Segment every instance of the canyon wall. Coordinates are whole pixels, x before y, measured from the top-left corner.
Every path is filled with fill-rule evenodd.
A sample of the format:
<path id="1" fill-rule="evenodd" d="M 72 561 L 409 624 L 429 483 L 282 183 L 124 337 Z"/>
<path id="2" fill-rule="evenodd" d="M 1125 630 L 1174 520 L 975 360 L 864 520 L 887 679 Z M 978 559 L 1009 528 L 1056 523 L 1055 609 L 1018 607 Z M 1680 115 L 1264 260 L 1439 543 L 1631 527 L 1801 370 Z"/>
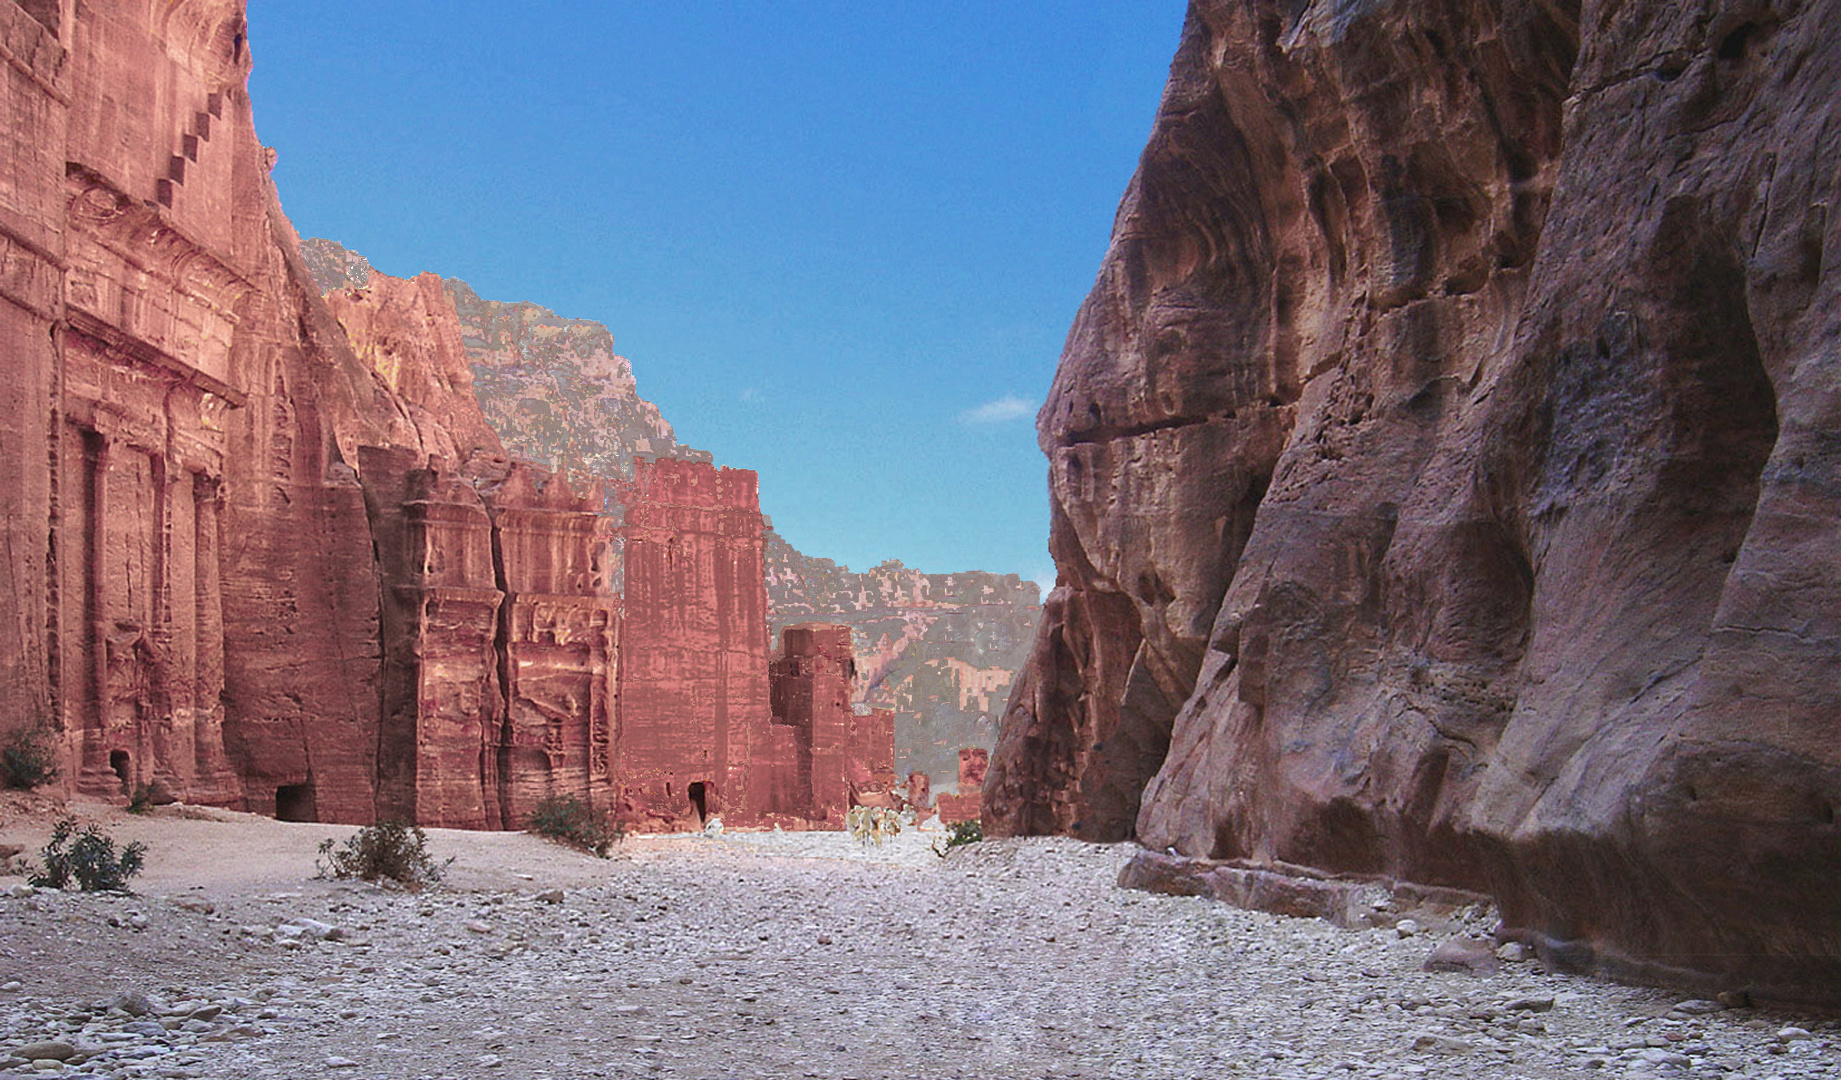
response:
<path id="1" fill-rule="evenodd" d="M 0 405 L 9 573 L 0 658 L 10 690 L 0 708 L 0 729 L 43 731 L 62 758 L 65 786 L 98 794 L 149 783 L 200 801 L 242 803 L 248 777 L 270 793 L 314 774 L 338 787 L 321 811 L 331 820 L 369 820 L 377 740 L 377 583 L 356 460 L 360 445 L 427 453 L 433 437 L 348 349 L 305 273 L 267 172 L 273 157 L 256 139 L 245 84 L 249 61 L 241 4 L 222 0 L 157 4 L 0 4 L 9 130 L 0 200 L 4 261 L 0 323 L 12 375 Z"/>
<path id="2" fill-rule="evenodd" d="M 322 299 L 269 180 L 274 155 L 256 140 L 245 86 L 249 65 L 242 4 L 226 0 L 17 4 L 0 0 L 1 83 L 13 125 L 0 190 L 0 328 L 14 376 L 0 393 L 0 462 L 10 587 L 0 599 L 0 740 L 31 736 L 53 753 L 60 789 L 118 798 L 132 789 L 303 820 L 516 828 L 540 799 L 571 794 L 649 828 L 696 822 L 701 786 L 735 818 L 748 818 L 749 753 L 770 719 L 761 518 L 753 473 L 717 468 L 676 446 L 601 329 L 524 305 L 489 305 L 434 277 L 391 279 L 345 257 L 343 281 Z M 598 484 L 512 460 L 474 390 L 479 349 L 488 374 L 522 387 L 522 367 L 541 368 L 511 407 L 520 416 L 547 393 L 574 431 L 618 415 L 630 419 L 557 456 L 570 465 L 672 450 L 686 460 L 641 460 L 623 473 L 617 503 Z M 830 818 L 829 808 L 798 807 L 789 824 Z M 628 552 L 624 610 L 616 546 Z"/>
<path id="3" fill-rule="evenodd" d="M 636 460 L 663 458 L 709 462 L 709 453 L 681 445 L 655 405 L 639 396 L 631 363 L 614 352 L 614 338 L 602 323 L 561 317 L 535 304 L 483 300 L 465 282 L 423 274 L 411 283 L 377 272 L 363 256 L 329 240 L 311 238 L 302 243 L 303 258 L 341 323 L 358 341 L 371 339 L 369 308 L 407 313 L 423 311 L 438 280 L 457 312 L 465 373 L 453 363 L 453 343 L 419 338 L 406 322 L 397 322 L 384 347 L 359 347 L 396 386 L 403 371 L 438 370 L 442 385 L 477 398 L 479 411 L 512 457 L 545 464 L 573 480 L 630 478 Z M 796 624 L 815 620 L 850 626 L 859 663 L 850 691 L 853 707 L 891 711 L 896 717 L 896 770 L 925 771 L 945 790 L 953 790 L 961 747 L 994 745 L 1003 704 L 1028 654 L 1041 604 L 1036 586 L 1015 576 L 982 572 L 927 574 L 892 563 L 858 574 L 827 559 L 803 555 L 770 529 L 765 538 L 770 642 Z M 391 357 L 407 348 L 427 353 L 420 363 L 406 365 Z M 441 417 L 457 431 L 471 431 L 471 417 Z M 616 537 L 614 588 L 621 589 L 622 565 Z"/>
<path id="4" fill-rule="evenodd" d="M 1195 0 L 1161 108 L 1094 289 L 1078 315 L 1037 430 L 1050 462 L 1053 550 L 1061 578 L 1008 711 L 984 793 L 993 829 L 1123 838 L 1197 857 L 1294 863 L 1482 890 L 1556 963 L 1832 1002 L 1841 983 L 1841 738 L 1840 405 L 1841 59 L 1833 44 L 1841 3 L 1755 0 L 1496 5 Z"/>

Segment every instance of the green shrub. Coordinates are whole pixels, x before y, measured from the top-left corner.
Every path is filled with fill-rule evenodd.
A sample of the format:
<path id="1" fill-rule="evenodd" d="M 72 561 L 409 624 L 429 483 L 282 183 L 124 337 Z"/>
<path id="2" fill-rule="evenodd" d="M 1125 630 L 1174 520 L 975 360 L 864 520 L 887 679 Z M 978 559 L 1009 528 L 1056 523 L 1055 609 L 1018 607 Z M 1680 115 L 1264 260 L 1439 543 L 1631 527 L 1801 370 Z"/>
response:
<path id="1" fill-rule="evenodd" d="M 611 820 L 604 811 L 597 810 L 574 795 L 548 797 L 537 804 L 525 820 L 526 828 L 533 833 L 604 858 L 608 858 L 611 847 L 624 838 L 624 828 Z"/>
<path id="2" fill-rule="evenodd" d="M 439 883 L 453 859 L 438 864 L 427 851 L 425 834 L 420 828 L 400 822 L 388 821 L 362 828 L 337 847 L 331 838 L 322 841 L 318 849 L 320 857 L 315 860 L 317 875 L 371 882 L 385 881 L 413 890 Z"/>
<path id="3" fill-rule="evenodd" d="M 68 890 L 74 881 L 79 890 L 86 892 L 108 891 L 127 892 L 127 880 L 139 873 L 144 863 L 145 845 L 139 842 L 130 843 L 117 855 L 114 841 L 93 824 L 78 830 L 76 820 L 67 818 L 55 823 L 51 841 L 43 850 L 44 869 L 30 875 L 28 881 L 33 886 Z"/>
<path id="4" fill-rule="evenodd" d="M 149 783 L 142 783 L 135 786 L 129 794 L 128 812 L 134 814 L 145 814 L 153 807 L 154 787 Z"/>
<path id="5" fill-rule="evenodd" d="M 45 785 L 56 779 L 59 773 L 57 751 L 49 730 L 43 724 L 15 730 L 0 749 L 0 780 L 6 787 L 27 790 Z"/>
<path id="6" fill-rule="evenodd" d="M 965 821 L 955 822 L 948 826 L 948 834 L 944 839 L 944 848 L 939 840 L 934 841 L 933 848 L 936 854 L 943 858 L 953 848 L 983 841 L 981 819 L 971 819 Z"/>

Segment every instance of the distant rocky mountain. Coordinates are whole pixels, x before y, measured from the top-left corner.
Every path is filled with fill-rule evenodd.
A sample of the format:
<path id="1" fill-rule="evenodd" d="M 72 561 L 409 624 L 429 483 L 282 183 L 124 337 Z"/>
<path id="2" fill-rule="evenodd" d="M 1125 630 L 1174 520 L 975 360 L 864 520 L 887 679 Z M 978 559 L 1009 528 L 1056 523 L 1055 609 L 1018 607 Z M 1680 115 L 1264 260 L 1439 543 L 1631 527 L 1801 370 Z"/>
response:
<path id="1" fill-rule="evenodd" d="M 1026 662 L 1041 610 L 1038 585 L 1014 575 L 974 571 L 952 574 L 927 574 L 892 560 L 859 574 L 828 559 L 803 555 L 770 528 L 766 536 L 765 555 L 771 626 L 776 642 L 782 627 L 811 620 L 850 625 L 859 668 L 852 697 L 857 704 L 896 711 L 896 770 L 902 775 L 919 770 L 931 776 L 935 791 L 956 791 L 959 748 L 973 746 L 990 749 L 1015 675 Z"/>
<path id="2" fill-rule="evenodd" d="M 777 649 L 781 628 L 803 621 L 825 621 L 850 625 L 859 662 L 852 700 L 859 707 L 894 710 L 896 717 L 896 770 L 927 772 L 937 791 L 955 791 L 960 747 L 994 747 L 999 719 L 1016 673 L 1025 664 L 1041 610 L 1038 586 L 1011 573 L 927 574 L 892 561 L 859 574 L 828 559 L 803 555 L 770 529 L 766 535 L 766 572 L 772 642 Z M 564 318 L 534 303 L 485 300 L 462 280 L 441 281 L 460 317 L 462 342 L 481 411 L 510 454 L 575 476 L 626 477 L 636 456 L 671 457 L 708 462 L 710 453 L 682 446 L 656 406 L 639 395 L 631 363 L 614 352 L 614 336 L 601 322 Z M 322 291 L 370 288 L 377 273 L 364 257 L 329 239 L 304 240 L 302 258 Z"/>
<path id="3" fill-rule="evenodd" d="M 459 315 L 464 345 L 480 407 L 511 455 L 575 476 L 628 477 L 635 456 L 666 457 L 709 462 L 711 454 L 677 444 L 672 428 L 654 404 L 639 396 L 630 361 L 615 352 L 613 334 L 600 322 L 560 317 L 535 303 L 483 300 L 466 282 L 448 277 L 442 282 Z M 374 271 L 364 257 L 324 238 L 303 241 L 303 257 L 322 291 L 367 287 Z"/>

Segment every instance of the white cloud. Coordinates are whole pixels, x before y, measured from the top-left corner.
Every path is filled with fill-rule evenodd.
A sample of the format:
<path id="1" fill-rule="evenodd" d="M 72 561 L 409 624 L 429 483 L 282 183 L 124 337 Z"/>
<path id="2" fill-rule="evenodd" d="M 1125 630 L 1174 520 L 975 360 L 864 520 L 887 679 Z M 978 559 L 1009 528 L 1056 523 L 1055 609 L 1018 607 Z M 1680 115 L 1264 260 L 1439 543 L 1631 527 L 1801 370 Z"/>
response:
<path id="1" fill-rule="evenodd" d="M 1037 405 L 1032 401 L 1013 395 L 1007 395 L 958 414 L 960 422 L 970 424 L 998 424 L 1033 416 L 1037 410 Z"/>

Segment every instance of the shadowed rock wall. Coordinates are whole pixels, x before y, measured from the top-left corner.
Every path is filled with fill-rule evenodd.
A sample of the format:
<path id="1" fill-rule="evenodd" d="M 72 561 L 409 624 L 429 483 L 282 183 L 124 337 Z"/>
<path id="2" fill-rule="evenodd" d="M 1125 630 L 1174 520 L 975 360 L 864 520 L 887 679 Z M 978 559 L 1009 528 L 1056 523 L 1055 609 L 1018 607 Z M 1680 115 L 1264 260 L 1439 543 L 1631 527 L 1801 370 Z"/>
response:
<path id="1" fill-rule="evenodd" d="M 1199 856 L 1280 861 L 1485 890 L 1499 897 L 1506 922 L 1560 948 L 1551 956 L 1640 977 L 1748 984 L 1767 996 L 1832 1000 L 1841 982 L 1841 739 L 1841 573 L 1836 383 L 1841 87 L 1836 2 L 1330 4 L 1196 0 L 1158 117 L 1094 289 L 1077 318 L 1037 430 L 1050 461 L 1053 548 L 1061 578 L 1006 716 L 984 797 L 994 830 L 1125 837 Z"/>

